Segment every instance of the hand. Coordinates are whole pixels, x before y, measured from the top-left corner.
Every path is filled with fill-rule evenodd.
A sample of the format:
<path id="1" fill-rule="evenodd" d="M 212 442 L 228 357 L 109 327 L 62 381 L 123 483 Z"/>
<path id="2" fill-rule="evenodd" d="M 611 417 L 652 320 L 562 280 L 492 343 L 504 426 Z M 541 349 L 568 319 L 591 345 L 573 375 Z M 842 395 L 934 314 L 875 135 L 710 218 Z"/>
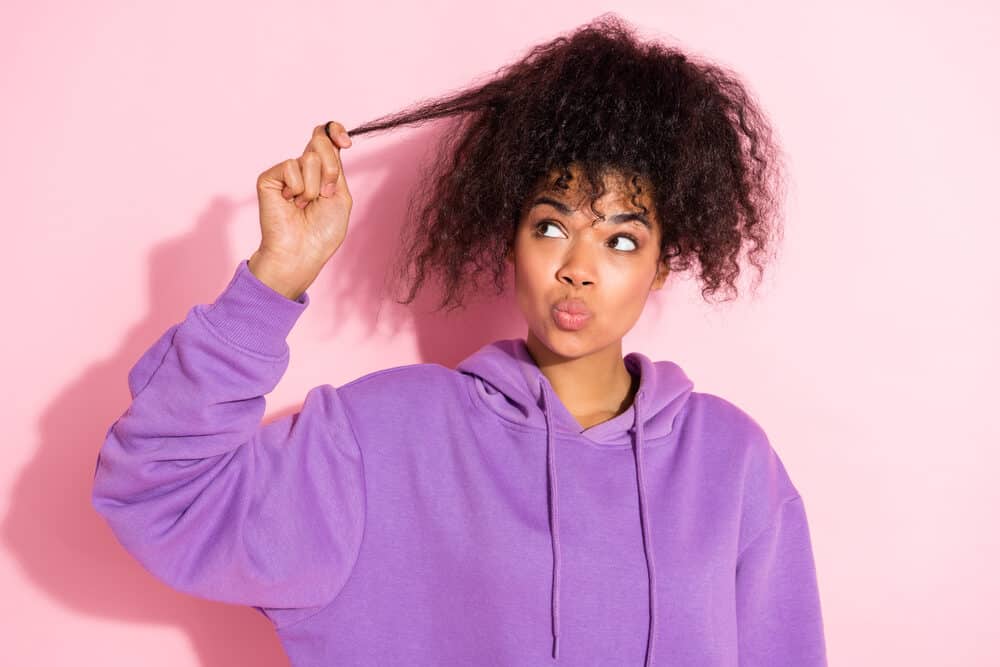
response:
<path id="1" fill-rule="evenodd" d="M 340 158 L 340 150 L 352 144 L 343 125 L 331 121 L 330 130 L 334 143 L 327 136 L 323 125 L 317 126 L 301 157 L 282 161 L 258 176 L 257 186 L 261 231 L 261 244 L 250 260 L 250 268 L 263 281 L 265 274 L 273 280 L 267 284 L 285 293 L 296 290 L 304 291 L 313 281 L 330 257 L 338 250 L 346 235 L 352 202 Z"/>

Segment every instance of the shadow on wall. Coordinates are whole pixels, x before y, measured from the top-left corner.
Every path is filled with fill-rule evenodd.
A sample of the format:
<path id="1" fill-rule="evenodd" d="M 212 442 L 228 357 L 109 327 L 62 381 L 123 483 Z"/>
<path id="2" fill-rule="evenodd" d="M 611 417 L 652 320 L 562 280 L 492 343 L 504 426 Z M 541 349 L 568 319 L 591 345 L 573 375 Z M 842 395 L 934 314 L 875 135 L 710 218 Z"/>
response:
<path id="1" fill-rule="evenodd" d="M 90 497 L 98 451 L 112 423 L 128 406 L 127 372 L 142 353 L 171 325 L 182 320 L 194 304 L 211 302 L 227 283 L 241 258 L 228 256 L 229 228 L 245 205 L 256 207 L 256 195 L 241 202 L 218 196 L 210 202 L 185 236 L 158 244 L 149 260 L 150 310 L 122 337 L 115 355 L 95 363 L 50 402 L 39 423 L 40 445 L 12 489 L 9 511 L 2 523 L 3 546 L 17 559 L 25 575 L 45 593 L 77 612 L 128 622 L 178 627 L 187 633 L 202 665 L 262 667 L 289 664 L 269 621 L 253 608 L 208 601 L 174 591 L 150 574 L 120 546 L 106 523 L 92 508 Z M 383 293 L 383 279 L 399 243 L 399 230 L 421 161 L 438 137 L 407 129 L 403 140 L 381 149 L 366 149 L 358 145 L 372 140 L 362 136 L 343 159 L 349 175 L 377 174 L 385 177 L 365 202 L 363 219 L 355 206 L 346 241 L 319 277 L 334 294 L 335 312 L 323 312 L 325 304 L 315 299 L 310 306 L 311 317 L 329 318 L 331 339 L 344 319 L 366 322 L 372 332 L 386 317 L 397 326 L 406 325 L 417 336 L 420 360 L 454 367 L 460 360 L 491 340 L 525 335 L 525 325 L 510 292 L 498 298 L 488 295 L 462 312 L 429 314 L 437 295 L 421 295 L 410 307 L 398 306 Z M 301 404 L 272 415 L 267 421 L 301 410 Z"/>

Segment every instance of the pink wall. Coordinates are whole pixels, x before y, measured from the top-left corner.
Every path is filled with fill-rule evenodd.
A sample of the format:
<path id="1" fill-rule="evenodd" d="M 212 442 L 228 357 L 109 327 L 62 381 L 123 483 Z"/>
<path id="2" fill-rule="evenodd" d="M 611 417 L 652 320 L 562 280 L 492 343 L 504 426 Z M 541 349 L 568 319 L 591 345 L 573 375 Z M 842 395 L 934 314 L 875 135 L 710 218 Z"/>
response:
<path id="1" fill-rule="evenodd" d="M 353 125 L 488 74 L 523 50 L 608 10 L 603 3 L 311 3 L 176 2 L 169 5 L 108 0 L 7 10 L 0 31 L 4 282 L 8 311 L 5 337 L 0 571 L 2 665 L 287 665 L 267 620 L 252 610 L 191 598 L 160 585 L 123 551 L 88 502 L 94 459 L 108 426 L 127 404 L 126 372 L 140 353 L 194 304 L 211 301 L 258 242 L 254 181 L 262 169 L 301 152 L 313 127 L 332 118 Z M 693 281 L 679 280 L 655 298 L 624 346 L 681 363 L 701 390 L 717 393 L 744 407 L 764 425 L 808 504 L 832 665 L 997 665 L 1000 587 L 998 371 L 999 218 L 996 205 L 998 19 L 993 3 L 807 3 L 644 2 L 617 2 L 613 9 L 647 31 L 742 71 L 770 114 L 789 155 L 790 182 L 784 250 L 759 298 L 713 308 L 698 301 Z M 470 334 L 461 350 L 447 342 L 455 322 L 386 304 L 376 322 L 377 295 L 415 168 L 434 131 L 425 127 L 357 140 L 344 159 L 355 202 L 348 241 L 310 291 L 315 303 L 291 335 L 292 363 L 269 403 L 268 419 L 297 409 L 310 386 L 342 383 L 374 369 L 419 361 L 454 362 L 490 339 L 523 334 L 510 301 L 457 317 Z"/>

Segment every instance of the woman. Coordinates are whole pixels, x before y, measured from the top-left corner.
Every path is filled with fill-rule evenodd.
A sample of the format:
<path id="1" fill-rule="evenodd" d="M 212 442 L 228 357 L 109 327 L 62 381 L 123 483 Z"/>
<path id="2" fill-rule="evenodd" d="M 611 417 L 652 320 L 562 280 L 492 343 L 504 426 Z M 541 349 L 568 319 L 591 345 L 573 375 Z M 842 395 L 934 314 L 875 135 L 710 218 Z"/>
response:
<path id="1" fill-rule="evenodd" d="M 815 571 L 803 501 L 759 424 L 732 403 L 699 391 L 678 365 L 634 352 L 622 357 L 622 337 L 637 321 L 649 293 L 662 287 L 669 272 L 698 260 L 706 294 L 733 287 L 744 242 L 757 269 L 776 229 L 777 156 L 765 120 L 735 76 L 657 44 L 642 44 L 617 17 L 607 16 L 532 51 L 485 84 L 347 132 L 338 122 L 319 125 L 301 157 L 276 164 L 258 177 L 262 243 L 212 304 L 195 306 L 140 358 L 128 376 L 133 403 L 108 431 L 97 464 L 92 500 L 122 543 L 148 570 L 176 589 L 206 598 L 254 606 L 270 619 L 294 665 L 631 665 L 826 665 L 825 648 Z M 400 274 L 413 279 L 407 304 L 430 272 L 442 277 L 444 306 L 459 306 L 487 268 L 498 291 L 510 267 L 528 336 L 488 344 L 451 369 L 432 363 L 378 370 L 339 387 L 324 384 L 309 390 L 300 413 L 260 426 L 266 399 L 288 366 L 287 335 L 310 302 L 306 290 L 345 239 L 352 202 L 339 155 L 360 134 L 448 115 L 464 121 L 443 142 L 439 161 L 420 189 Z"/>

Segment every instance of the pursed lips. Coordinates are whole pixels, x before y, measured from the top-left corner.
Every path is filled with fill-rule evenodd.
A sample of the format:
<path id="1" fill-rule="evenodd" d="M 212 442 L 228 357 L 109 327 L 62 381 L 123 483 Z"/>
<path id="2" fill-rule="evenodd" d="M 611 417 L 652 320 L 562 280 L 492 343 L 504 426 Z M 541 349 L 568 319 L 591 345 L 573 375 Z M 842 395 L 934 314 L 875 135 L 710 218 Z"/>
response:
<path id="1" fill-rule="evenodd" d="M 576 315 L 590 315 L 591 313 L 583 300 L 576 298 L 571 298 L 567 299 L 563 299 L 555 303 L 553 307 L 554 309 Z"/>

